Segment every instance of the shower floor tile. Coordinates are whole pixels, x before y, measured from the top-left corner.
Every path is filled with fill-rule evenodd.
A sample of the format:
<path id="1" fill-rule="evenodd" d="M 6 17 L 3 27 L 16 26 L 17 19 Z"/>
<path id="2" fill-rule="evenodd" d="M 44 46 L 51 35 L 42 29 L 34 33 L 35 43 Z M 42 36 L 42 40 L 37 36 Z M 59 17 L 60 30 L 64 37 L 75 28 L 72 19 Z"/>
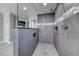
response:
<path id="1" fill-rule="evenodd" d="M 33 55 L 34 56 L 58 56 L 58 54 L 53 44 L 40 43 L 39 43 Z"/>

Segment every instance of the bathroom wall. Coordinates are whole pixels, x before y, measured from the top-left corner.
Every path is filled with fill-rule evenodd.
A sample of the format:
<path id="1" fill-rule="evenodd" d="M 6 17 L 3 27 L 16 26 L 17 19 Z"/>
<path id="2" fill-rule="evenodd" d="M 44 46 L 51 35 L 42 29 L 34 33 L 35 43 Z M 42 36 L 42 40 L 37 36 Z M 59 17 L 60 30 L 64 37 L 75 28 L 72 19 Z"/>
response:
<path id="1" fill-rule="evenodd" d="M 59 25 L 60 29 L 59 27 L 59 33 L 58 38 L 56 42 L 57 43 L 56 46 L 57 50 L 60 56 L 61 55 L 67 55 L 65 56 L 72 55 L 76 55 L 74 56 L 79 55 L 79 51 L 78 53 L 79 49 L 79 46 L 78 48 L 79 42 L 79 13 L 76 13 L 78 14 L 71 16 L 73 17 L 70 17 L 64 21 L 63 20 L 62 24 Z M 65 23 L 68 27 L 68 29 L 64 29 L 64 25 Z"/>
<path id="2" fill-rule="evenodd" d="M 53 43 L 53 26 L 51 25 L 40 25 L 38 26 L 39 30 L 39 42 L 44 43 Z M 52 13 L 48 13 L 50 14 L 44 14 L 38 15 L 38 23 L 52 23 L 54 20 L 54 14 Z"/>
<path id="3" fill-rule="evenodd" d="M 4 42 L 9 43 L 13 40 L 13 30 L 16 26 L 17 18 L 16 20 L 16 15 L 12 13 L 8 12 L 7 11 L 4 15 L 4 17 L 3 24 L 4 22 L 3 27 L 4 30 L 2 31 L 4 32 L 3 35 L 4 33 L 3 40 Z"/>
<path id="4" fill-rule="evenodd" d="M 17 21 L 16 18 L 17 18 L 15 14 L 11 13 L 10 14 L 9 18 L 10 16 L 10 41 L 13 41 L 14 39 L 14 28 L 15 30 L 17 23 L 16 25 Z"/>
<path id="5" fill-rule="evenodd" d="M 58 46 L 56 45 L 59 43 L 57 43 L 59 40 L 59 24 L 55 24 L 57 25 L 54 25 L 54 27 L 53 31 L 54 29 L 53 33 L 54 35 L 53 36 L 54 44 L 57 50 Z M 64 12 L 63 5 L 62 4 L 58 4 L 57 9 L 55 13 L 55 20 L 56 20 L 61 16 L 65 13 Z M 58 27 L 58 30 L 56 31 L 55 27 Z M 59 23 L 62 24 L 62 23 L 63 22 Z M 61 27 L 60 26 L 60 28 L 61 28 Z"/>
<path id="6" fill-rule="evenodd" d="M 62 16 L 64 14 L 65 10 L 64 11 L 63 6 L 60 2 L 60 4 L 58 4 L 57 9 L 55 13 L 55 20 L 59 18 L 58 17 Z"/>
<path id="7" fill-rule="evenodd" d="M 0 11 L 3 15 L 3 41 L 8 43 L 10 40 L 10 15 L 8 14 L 13 13 L 15 15 L 17 15 L 17 3 L 0 3 Z"/>
<path id="8" fill-rule="evenodd" d="M 55 26 L 58 26 L 58 31 L 55 32 L 54 37 L 54 43 L 58 53 L 60 54 L 58 55 L 65 56 L 77 56 L 78 55 L 79 57 L 79 13 L 76 14 L 66 19 L 62 22 L 61 22 Z M 58 13 L 60 13 L 59 11 Z M 67 26 L 68 26 L 68 27 L 67 28 Z"/>
<path id="9" fill-rule="evenodd" d="M 17 3 L 0 3 L 0 12 L 5 12 L 3 13 L 7 12 L 11 12 L 15 14 L 16 16 L 17 14 Z"/>
<path id="10" fill-rule="evenodd" d="M 4 14 L 0 13 L 0 41 L 4 40 L 3 39 L 3 15 Z"/>

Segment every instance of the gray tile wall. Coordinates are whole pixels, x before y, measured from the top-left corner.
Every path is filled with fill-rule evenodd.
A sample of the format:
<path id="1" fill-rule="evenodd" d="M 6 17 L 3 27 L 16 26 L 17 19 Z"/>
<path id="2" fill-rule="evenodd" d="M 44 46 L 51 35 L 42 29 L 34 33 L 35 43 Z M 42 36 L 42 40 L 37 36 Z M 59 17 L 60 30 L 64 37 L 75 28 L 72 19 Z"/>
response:
<path id="1" fill-rule="evenodd" d="M 49 26 L 45 25 L 45 26 L 40 25 L 39 27 L 38 25 L 39 31 L 39 42 L 44 43 L 53 43 L 53 26 Z M 38 16 L 38 23 L 52 23 L 54 20 L 54 16 L 53 18 L 54 14 L 42 14 Z"/>
<path id="2" fill-rule="evenodd" d="M 66 56 L 77 56 L 78 55 L 79 57 L 79 13 L 75 14 L 77 15 L 73 15 L 73 16 L 68 18 L 64 21 L 58 24 L 57 23 L 58 28 L 58 32 L 55 32 L 54 34 L 54 38 L 55 46 L 57 50 L 57 53 L 58 51 L 59 55 Z M 64 29 L 63 25 L 66 24 L 67 24 L 68 28 L 69 29 L 65 30 Z M 62 14 L 62 12 L 60 12 L 60 9 L 58 13 L 57 11 L 57 15 L 61 13 Z M 61 9 L 62 9 L 62 8 L 61 7 Z"/>

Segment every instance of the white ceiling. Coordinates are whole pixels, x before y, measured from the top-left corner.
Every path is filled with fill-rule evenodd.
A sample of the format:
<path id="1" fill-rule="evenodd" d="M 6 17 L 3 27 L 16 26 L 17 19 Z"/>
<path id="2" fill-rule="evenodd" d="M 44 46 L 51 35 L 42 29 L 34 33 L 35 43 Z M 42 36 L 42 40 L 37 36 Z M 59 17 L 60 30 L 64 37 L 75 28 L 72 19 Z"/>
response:
<path id="1" fill-rule="evenodd" d="M 18 17 L 19 19 L 27 19 L 29 16 L 33 18 L 35 14 L 36 15 L 36 14 L 50 13 L 50 10 L 52 8 L 52 10 L 54 10 L 56 8 L 56 3 L 50 3 L 45 6 L 43 5 L 43 3 L 20 3 L 18 4 L 18 15 L 19 17 Z M 26 10 L 23 10 L 23 7 L 26 7 Z M 53 11 L 52 12 L 53 12 Z"/>
<path id="2" fill-rule="evenodd" d="M 21 13 L 22 14 L 27 12 L 28 13 L 33 10 L 34 13 L 34 11 L 38 14 L 40 14 L 53 12 L 53 10 L 55 10 L 57 4 L 55 3 L 49 3 L 45 6 L 44 7 L 43 3 L 21 3 L 17 6 L 19 6 L 18 9 L 19 13 Z M 23 6 L 27 8 L 27 10 L 23 10 Z M 50 11 L 50 9 L 51 9 L 51 10 Z"/>
<path id="3" fill-rule="evenodd" d="M 43 3 L 37 3 L 33 4 L 33 6 L 38 14 L 49 13 L 54 11 L 56 7 L 57 3 L 49 3 L 45 6 L 44 7 Z"/>
<path id="4" fill-rule="evenodd" d="M 26 19 L 28 15 L 29 16 L 30 15 L 40 14 L 53 12 L 53 9 L 54 11 L 57 5 L 57 3 L 47 3 L 46 7 L 45 5 L 44 7 L 43 3 L 20 3 L 18 4 L 18 8 L 19 18 L 25 19 L 24 18 Z M 73 5 L 70 3 L 64 3 L 64 7 L 66 11 Z M 26 7 L 26 10 L 23 10 L 23 6 Z M 32 16 L 30 16 L 30 17 L 31 17 Z"/>
<path id="5" fill-rule="evenodd" d="M 36 13 L 32 5 L 33 4 L 25 3 L 19 3 L 18 6 L 18 15 L 19 17 L 17 18 L 23 19 L 27 19 L 30 14 L 30 16 Z M 23 7 L 26 7 L 26 10 L 23 10 Z"/>

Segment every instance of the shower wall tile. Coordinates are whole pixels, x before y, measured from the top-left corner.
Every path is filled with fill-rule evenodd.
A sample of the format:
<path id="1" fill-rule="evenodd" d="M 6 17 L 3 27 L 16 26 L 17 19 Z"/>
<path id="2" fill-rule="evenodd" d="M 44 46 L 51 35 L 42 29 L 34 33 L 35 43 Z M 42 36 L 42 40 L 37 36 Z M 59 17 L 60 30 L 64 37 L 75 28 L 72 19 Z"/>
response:
<path id="1" fill-rule="evenodd" d="M 44 25 L 40 25 L 38 26 L 39 30 L 39 42 L 44 43 L 53 43 L 53 26 L 51 25 L 47 26 L 49 25 L 46 25 L 42 26 Z M 38 18 L 38 23 L 52 23 L 54 18 L 53 16 L 55 15 L 51 14 L 41 14 L 43 15 L 39 15 Z"/>
<path id="2" fill-rule="evenodd" d="M 56 49 L 59 54 L 59 55 L 64 56 L 79 56 L 79 13 L 76 14 L 68 18 L 64 21 L 59 24 L 61 25 L 58 25 L 59 29 L 58 35 L 53 35 L 57 37 L 54 37 L 57 39 L 54 39 L 55 43 L 55 45 Z M 67 24 L 68 28 L 69 29 L 65 30 L 61 27 L 65 24 Z"/>

